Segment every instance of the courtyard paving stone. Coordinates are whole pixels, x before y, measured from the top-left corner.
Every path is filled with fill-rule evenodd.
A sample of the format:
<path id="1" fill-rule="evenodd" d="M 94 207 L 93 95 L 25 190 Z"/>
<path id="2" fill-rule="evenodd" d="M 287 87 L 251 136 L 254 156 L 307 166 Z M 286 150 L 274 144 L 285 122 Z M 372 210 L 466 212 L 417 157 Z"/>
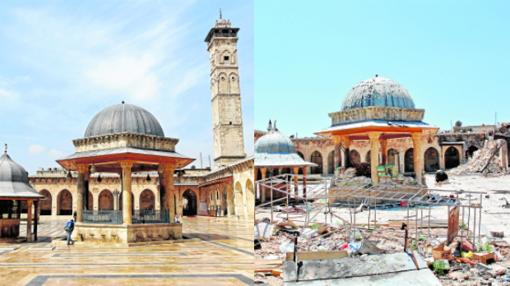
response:
<path id="1" fill-rule="evenodd" d="M 184 218 L 183 233 L 187 239 L 157 244 L 146 244 L 129 247 L 117 247 L 105 245 L 87 244 L 78 242 L 73 246 L 67 247 L 62 243 L 52 244 L 51 240 L 60 240 L 64 237 L 63 228 L 65 218 L 55 219 L 43 218 L 39 228 L 39 243 L 0 243 L 0 285 L 113 285 L 117 286 L 124 285 L 251 285 L 253 281 L 253 268 L 254 264 L 252 223 L 248 220 L 238 219 L 234 217 L 190 217 Z"/>

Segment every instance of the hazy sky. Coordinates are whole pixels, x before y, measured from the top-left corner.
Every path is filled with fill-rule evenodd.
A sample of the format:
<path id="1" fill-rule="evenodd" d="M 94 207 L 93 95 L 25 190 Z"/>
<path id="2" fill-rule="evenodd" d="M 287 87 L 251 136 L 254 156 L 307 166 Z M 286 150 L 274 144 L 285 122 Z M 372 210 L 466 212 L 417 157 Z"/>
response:
<path id="1" fill-rule="evenodd" d="M 299 136 L 308 136 L 330 125 L 328 113 L 340 110 L 344 97 L 352 86 L 377 74 L 395 80 L 408 89 L 417 107 L 426 109 L 425 121 L 444 129 L 450 128 L 450 122 L 460 120 L 465 124 L 493 124 L 496 112 L 499 121 L 510 121 L 510 91 L 509 87 L 510 65 L 510 1 L 455 1 L 451 0 L 401 1 L 388 0 L 358 1 L 307 1 L 279 0 L 279 1 L 255 1 L 255 115 L 256 129 L 266 129 L 268 118 L 277 119 L 279 128 L 289 135 L 297 132 Z"/>
<path id="2" fill-rule="evenodd" d="M 0 143 L 8 143 L 11 156 L 31 172 L 40 167 L 52 167 L 57 165 L 54 160 L 73 153 L 72 140 L 83 136 L 88 123 L 97 112 L 110 105 L 124 101 L 144 107 L 157 117 L 168 137 L 181 138 L 176 151 L 198 159 L 194 164 L 198 164 L 199 151 L 204 153 L 204 165 L 207 165 L 207 156 L 212 153 L 212 131 L 209 80 L 209 61 L 204 38 L 218 17 L 218 9 L 222 8 L 224 17 L 230 19 L 234 25 L 241 28 L 239 45 L 240 71 L 247 150 L 252 154 L 253 118 L 253 7 L 250 1 L 176 1 L 12 1 L 0 3 Z"/>

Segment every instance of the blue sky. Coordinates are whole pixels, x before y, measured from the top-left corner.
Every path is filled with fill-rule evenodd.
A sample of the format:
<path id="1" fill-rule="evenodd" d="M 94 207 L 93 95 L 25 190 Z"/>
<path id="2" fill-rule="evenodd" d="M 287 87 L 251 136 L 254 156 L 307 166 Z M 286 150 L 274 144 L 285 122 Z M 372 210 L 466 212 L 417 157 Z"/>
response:
<path id="1" fill-rule="evenodd" d="M 88 123 L 95 114 L 107 106 L 125 101 L 146 108 L 158 118 L 167 136 L 181 138 L 176 151 L 198 159 L 194 164 L 199 165 L 199 152 L 203 152 L 204 166 L 208 164 L 207 156 L 212 153 L 212 131 L 209 80 L 209 60 L 204 37 L 217 18 L 219 7 L 223 9 L 223 16 L 241 29 L 238 49 L 245 129 L 245 140 L 248 153 L 253 149 L 253 7 L 250 1 L 10 1 L 0 3 L 0 143 L 8 143 L 11 156 L 31 172 L 39 168 L 57 166 L 55 159 L 73 153 L 72 139 L 82 137 Z"/>
<path id="2" fill-rule="evenodd" d="M 450 129 L 450 123 L 460 119 L 464 125 L 485 123 L 494 124 L 496 111 L 498 121 L 510 121 L 510 92 L 509 85 L 510 55 L 510 1 L 402 1 L 391 0 L 355 1 L 302 1 L 255 1 L 255 123 L 257 129 L 265 129 L 269 118 L 277 120 L 279 129 L 290 135 L 309 136 L 330 124 L 328 113 L 340 110 L 344 96 L 353 85 L 376 74 L 396 80 L 408 89 L 417 107 L 426 109 L 425 121 L 444 129 Z"/>

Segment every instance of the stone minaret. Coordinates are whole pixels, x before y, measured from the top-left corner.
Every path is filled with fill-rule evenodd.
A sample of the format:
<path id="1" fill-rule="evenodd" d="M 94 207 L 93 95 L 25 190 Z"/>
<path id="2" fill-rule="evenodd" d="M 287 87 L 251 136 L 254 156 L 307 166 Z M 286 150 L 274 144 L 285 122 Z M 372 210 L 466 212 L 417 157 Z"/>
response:
<path id="1" fill-rule="evenodd" d="M 229 20 L 223 19 L 220 11 L 220 19 L 216 21 L 215 26 L 210 30 L 205 39 L 210 57 L 211 71 L 210 75 L 211 79 L 213 135 L 214 143 L 214 159 L 216 167 L 220 167 L 242 159 L 246 157 L 244 146 L 243 127 L 239 78 L 237 50 L 237 43 L 238 39 L 237 35 L 239 28 L 232 27 Z"/>

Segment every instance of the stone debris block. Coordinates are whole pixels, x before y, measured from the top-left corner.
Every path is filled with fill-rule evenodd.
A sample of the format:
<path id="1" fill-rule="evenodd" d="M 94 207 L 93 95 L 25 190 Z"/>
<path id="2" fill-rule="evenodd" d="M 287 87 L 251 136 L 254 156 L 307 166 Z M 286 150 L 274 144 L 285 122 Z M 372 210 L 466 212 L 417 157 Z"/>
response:
<path id="1" fill-rule="evenodd" d="M 370 255 L 358 257 L 348 257 L 340 259 L 328 260 L 321 260 L 303 261 L 302 267 L 299 267 L 299 276 L 297 272 L 298 268 L 296 263 L 288 261 L 284 262 L 284 281 L 296 281 L 296 278 L 301 281 L 323 279 L 336 279 L 360 276 L 375 275 L 405 271 L 416 270 L 415 264 L 411 258 L 407 253 L 394 253 L 392 254 Z"/>

